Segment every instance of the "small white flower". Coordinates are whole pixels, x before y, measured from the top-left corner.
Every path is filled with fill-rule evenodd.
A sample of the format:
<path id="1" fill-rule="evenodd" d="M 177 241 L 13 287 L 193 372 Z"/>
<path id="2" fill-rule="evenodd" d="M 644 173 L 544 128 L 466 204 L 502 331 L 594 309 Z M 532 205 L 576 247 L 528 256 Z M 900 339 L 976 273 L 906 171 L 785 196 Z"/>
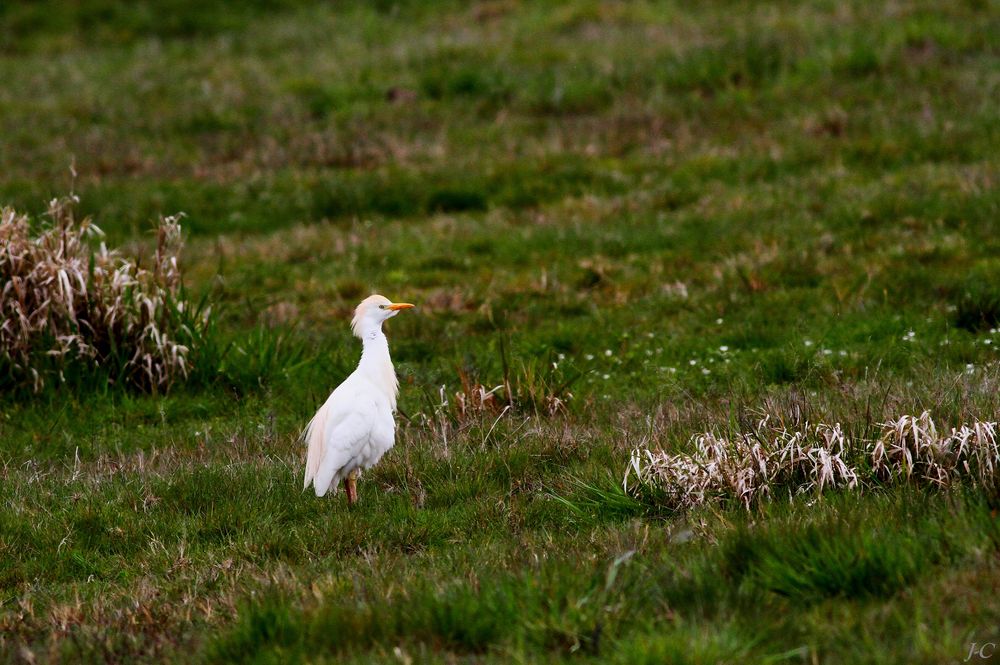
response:
<path id="1" fill-rule="evenodd" d="M 585 357 L 585 359 L 589 361 L 594 359 L 594 355 L 592 354 L 586 354 Z"/>
<path id="2" fill-rule="evenodd" d="M 613 355 L 613 353 L 610 349 L 606 349 L 604 353 L 605 357 L 609 357 Z"/>
<path id="3" fill-rule="evenodd" d="M 610 375 L 608 374 L 603 374 L 602 377 L 604 380 L 608 380 L 610 377 Z"/>
<path id="4" fill-rule="evenodd" d="M 848 355 L 846 350 L 840 350 L 838 353 L 838 355 L 842 357 L 846 357 Z"/>
<path id="5" fill-rule="evenodd" d="M 804 345 L 807 347 L 811 347 L 813 345 L 813 341 L 809 339 L 805 339 L 804 341 Z"/>
<path id="6" fill-rule="evenodd" d="M 717 318 L 716 320 L 716 324 L 718 325 L 722 325 L 723 323 L 723 318 Z"/>
<path id="7" fill-rule="evenodd" d="M 986 345 L 988 345 L 992 344 L 992 340 L 990 339 L 986 339 L 982 342 Z"/>
<path id="8" fill-rule="evenodd" d="M 711 370 L 707 368 L 702 368 L 701 372 L 703 375 L 707 375 L 711 373 Z"/>
<path id="9" fill-rule="evenodd" d="M 694 366 L 697 364 L 697 360 L 696 359 L 692 359 L 690 360 L 689 361 L 689 365 Z"/>
<path id="10" fill-rule="evenodd" d="M 974 364 L 970 363 L 966 364 L 966 369 L 967 373 L 974 373 L 975 369 Z"/>
<path id="11" fill-rule="evenodd" d="M 828 356 L 833 354 L 832 350 L 828 349 L 823 349 L 822 352 L 823 355 Z"/>
<path id="12" fill-rule="evenodd" d="M 560 361 L 565 359 L 565 354 L 563 353 L 559 353 L 558 356 L 558 360 L 560 360 Z"/>
<path id="13" fill-rule="evenodd" d="M 723 345 L 719 347 L 719 351 L 720 351 L 724 353 L 728 351 L 729 349 L 729 347 L 727 345 Z"/>

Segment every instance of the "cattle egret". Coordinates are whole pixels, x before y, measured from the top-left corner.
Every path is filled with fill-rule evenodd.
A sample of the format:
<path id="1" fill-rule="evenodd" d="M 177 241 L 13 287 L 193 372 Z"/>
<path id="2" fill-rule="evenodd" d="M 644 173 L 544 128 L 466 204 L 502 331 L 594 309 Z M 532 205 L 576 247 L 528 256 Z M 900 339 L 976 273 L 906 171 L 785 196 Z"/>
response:
<path id="1" fill-rule="evenodd" d="M 382 322 L 413 306 L 408 303 L 394 303 L 380 295 L 371 295 L 357 306 L 351 325 L 354 335 L 362 340 L 363 352 L 357 369 L 334 390 L 306 427 L 303 436 L 308 445 L 304 484 L 307 489 L 312 482 L 317 496 L 323 497 L 332 486 L 335 493 L 342 480 L 350 505 L 357 501 L 356 480 L 361 470 L 371 468 L 394 444 L 394 420 L 398 383 L 390 357 L 387 339 L 382 330 Z"/>

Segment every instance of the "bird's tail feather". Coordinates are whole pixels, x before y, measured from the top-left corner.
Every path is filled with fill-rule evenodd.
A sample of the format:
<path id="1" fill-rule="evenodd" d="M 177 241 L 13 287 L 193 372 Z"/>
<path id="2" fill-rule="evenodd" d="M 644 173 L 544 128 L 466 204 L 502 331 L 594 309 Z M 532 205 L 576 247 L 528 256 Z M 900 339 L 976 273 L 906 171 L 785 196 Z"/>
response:
<path id="1" fill-rule="evenodd" d="M 316 476 L 322 462 L 323 454 L 323 434 L 327 417 L 327 403 L 324 403 L 310 421 L 303 432 L 302 439 L 307 443 L 307 456 L 303 489 L 307 489 Z"/>

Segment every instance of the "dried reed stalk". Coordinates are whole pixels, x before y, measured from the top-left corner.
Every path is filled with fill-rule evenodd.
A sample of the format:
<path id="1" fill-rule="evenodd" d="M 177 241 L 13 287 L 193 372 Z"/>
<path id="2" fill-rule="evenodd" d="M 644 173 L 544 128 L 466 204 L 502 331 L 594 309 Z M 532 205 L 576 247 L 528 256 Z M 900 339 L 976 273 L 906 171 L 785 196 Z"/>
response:
<path id="1" fill-rule="evenodd" d="M 863 481 L 871 485 L 893 482 L 913 482 L 945 487 L 963 480 L 983 486 L 995 487 L 1000 479 L 1000 445 L 997 440 L 997 422 L 976 421 L 941 436 L 927 411 L 918 416 L 906 415 L 882 425 L 881 435 L 872 442 L 851 442 L 839 425 L 805 424 L 800 430 L 788 430 L 765 415 L 751 432 L 739 432 L 731 439 L 709 432 L 692 436 L 693 453 L 672 455 L 661 450 L 635 449 L 632 454 L 623 482 L 626 491 L 638 492 L 645 488 L 655 488 L 672 508 L 687 509 L 712 501 L 736 499 L 747 508 L 781 491 L 792 495 L 834 488 L 859 489 Z"/>
<path id="2" fill-rule="evenodd" d="M 52 200 L 48 209 L 49 223 L 33 232 L 28 216 L 6 207 L 0 213 L 0 284 L 0 382 L 29 385 L 38 392 L 49 377 L 65 378 L 64 373 L 69 367 L 101 368 L 109 378 L 146 391 L 164 390 L 189 373 L 189 346 L 180 340 L 190 340 L 195 332 L 184 320 L 185 302 L 180 298 L 181 276 L 178 259 L 182 243 L 178 216 L 163 218 L 158 225 L 156 248 L 150 268 L 141 267 L 139 262 L 106 247 L 101 230 L 88 219 L 77 221 L 74 214 L 75 197 Z"/>

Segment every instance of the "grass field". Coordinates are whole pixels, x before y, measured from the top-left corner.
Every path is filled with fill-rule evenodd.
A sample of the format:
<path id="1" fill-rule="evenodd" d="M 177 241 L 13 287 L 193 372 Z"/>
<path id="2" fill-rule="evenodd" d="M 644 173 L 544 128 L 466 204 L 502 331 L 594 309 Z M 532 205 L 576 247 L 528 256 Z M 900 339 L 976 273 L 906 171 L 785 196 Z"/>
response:
<path id="1" fill-rule="evenodd" d="M 883 422 L 929 410 L 943 430 L 1000 414 L 1000 6 L 995 1 L 817 2 L 320 2 L 301 0 L 239 3 L 17 0 L 0 8 L 0 201 L 41 219 L 49 199 L 73 191 L 111 243 L 148 259 L 157 216 L 184 212 L 186 292 L 212 306 L 212 346 L 196 354 L 192 381 L 155 396 L 109 386 L 98 372 L 49 383 L 40 393 L 9 384 L 0 398 L 0 657 L 7 661 L 298 662 L 945 663 L 965 660 L 972 644 L 1000 642 L 1000 494 L 964 483 L 941 491 L 916 482 L 864 483 L 859 491 L 773 497 L 748 511 L 736 500 L 676 511 L 651 492 L 626 493 L 621 484 L 635 447 L 689 452 L 692 434 L 747 432 L 763 414 L 794 426 L 838 422 L 853 439 L 871 441 Z M 360 351 L 347 326 L 354 305 L 373 290 L 419 306 L 386 325 L 401 387 L 396 448 L 360 481 L 360 504 L 301 491 L 304 451 L 296 436 L 328 392 L 352 370 Z M 506 385 L 484 402 L 476 391 Z"/>

